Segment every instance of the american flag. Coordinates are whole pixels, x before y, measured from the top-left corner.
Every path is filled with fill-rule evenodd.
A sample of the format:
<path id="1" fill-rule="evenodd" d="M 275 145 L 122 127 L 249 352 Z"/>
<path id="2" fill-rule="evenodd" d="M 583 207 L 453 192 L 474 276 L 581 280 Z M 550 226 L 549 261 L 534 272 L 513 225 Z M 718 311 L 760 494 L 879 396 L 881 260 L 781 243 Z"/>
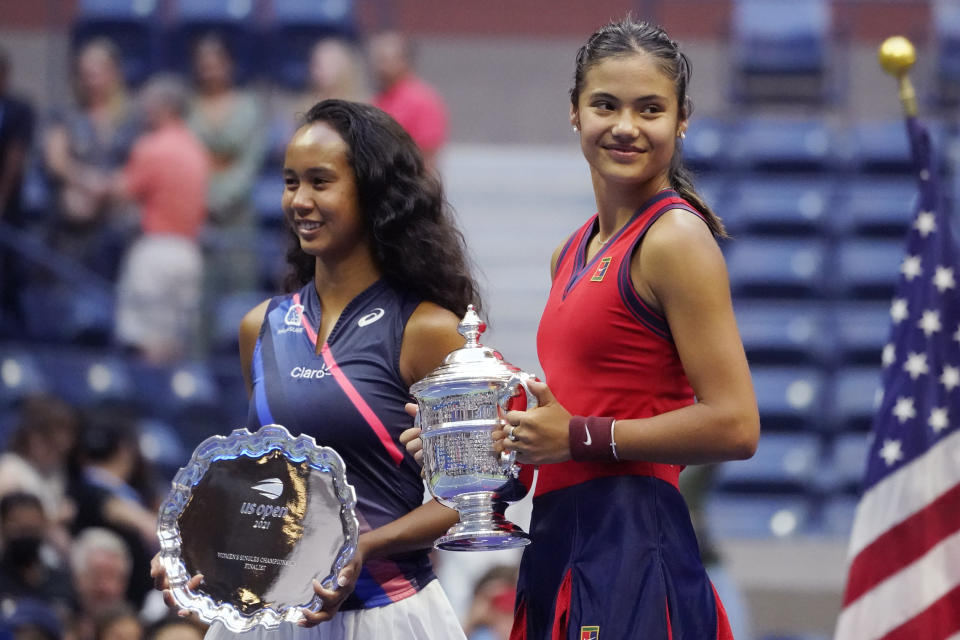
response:
<path id="1" fill-rule="evenodd" d="M 914 118 L 907 118 L 907 129 L 919 186 L 917 207 L 908 236 L 897 292 L 891 306 L 891 339 L 883 351 L 883 396 L 874 418 L 861 499 L 857 507 L 848 553 L 850 563 L 842 610 L 837 623 L 835 640 L 960 640 L 960 298 L 957 254 L 942 201 L 928 130 Z"/>

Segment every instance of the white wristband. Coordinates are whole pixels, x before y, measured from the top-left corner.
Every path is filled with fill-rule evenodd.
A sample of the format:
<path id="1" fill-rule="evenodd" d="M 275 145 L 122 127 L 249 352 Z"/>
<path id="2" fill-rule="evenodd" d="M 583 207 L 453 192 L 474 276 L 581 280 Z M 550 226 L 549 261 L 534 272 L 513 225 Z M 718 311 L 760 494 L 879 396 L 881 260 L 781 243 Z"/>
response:
<path id="1" fill-rule="evenodd" d="M 610 445 L 614 459 L 618 462 L 620 460 L 618 455 L 617 448 L 614 436 L 614 432 L 616 420 L 611 421 L 610 434 Z"/>

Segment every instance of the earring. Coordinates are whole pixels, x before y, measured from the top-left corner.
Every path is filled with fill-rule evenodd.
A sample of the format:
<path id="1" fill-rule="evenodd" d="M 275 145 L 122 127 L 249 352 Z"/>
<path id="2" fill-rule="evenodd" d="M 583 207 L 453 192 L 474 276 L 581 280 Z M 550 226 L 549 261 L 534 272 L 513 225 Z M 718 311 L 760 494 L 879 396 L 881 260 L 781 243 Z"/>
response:
<path id="1" fill-rule="evenodd" d="M 577 133 L 579 130 L 577 126 L 578 125 L 573 125 L 572 130 L 573 128 L 573 132 Z"/>
<path id="2" fill-rule="evenodd" d="M 685 131 L 681 130 L 678 135 L 679 138 L 681 139 L 685 139 Z"/>

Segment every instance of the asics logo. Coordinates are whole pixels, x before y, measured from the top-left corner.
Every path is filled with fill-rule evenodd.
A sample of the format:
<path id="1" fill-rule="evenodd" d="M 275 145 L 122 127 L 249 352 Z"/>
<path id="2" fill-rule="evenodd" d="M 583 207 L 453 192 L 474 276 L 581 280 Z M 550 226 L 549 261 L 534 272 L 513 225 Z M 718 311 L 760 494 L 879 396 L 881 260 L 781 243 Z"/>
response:
<path id="1" fill-rule="evenodd" d="M 256 484 L 251 486 L 251 489 L 270 499 L 275 499 L 279 497 L 283 491 L 283 483 L 279 478 L 273 477 L 264 480 Z"/>
<path id="2" fill-rule="evenodd" d="M 374 310 L 360 318 L 357 323 L 359 327 L 364 327 L 369 325 L 375 322 L 381 318 L 385 313 L 384 309 L 380 308 L 375 308 Z"/>

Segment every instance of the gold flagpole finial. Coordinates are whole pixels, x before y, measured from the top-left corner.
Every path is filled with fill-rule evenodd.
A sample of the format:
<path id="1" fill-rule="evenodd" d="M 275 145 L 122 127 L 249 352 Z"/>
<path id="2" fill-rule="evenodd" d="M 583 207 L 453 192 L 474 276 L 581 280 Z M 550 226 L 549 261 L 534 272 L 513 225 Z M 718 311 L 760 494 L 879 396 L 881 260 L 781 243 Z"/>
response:
<path id="1" fill-rule="evenodd" d="M 899 85 L 899 95 L 905 114 L 912 117 L 917 115 L 917 108 L 916 95 L 908 74 L 909 69 L 915 63 L 916 57 L 915 48 L 907 38 L 900 36 L 894 36 L 886 39 L 881 45 L 878 52 L 879 61 L 884 70 L 897 78 Z"/>

